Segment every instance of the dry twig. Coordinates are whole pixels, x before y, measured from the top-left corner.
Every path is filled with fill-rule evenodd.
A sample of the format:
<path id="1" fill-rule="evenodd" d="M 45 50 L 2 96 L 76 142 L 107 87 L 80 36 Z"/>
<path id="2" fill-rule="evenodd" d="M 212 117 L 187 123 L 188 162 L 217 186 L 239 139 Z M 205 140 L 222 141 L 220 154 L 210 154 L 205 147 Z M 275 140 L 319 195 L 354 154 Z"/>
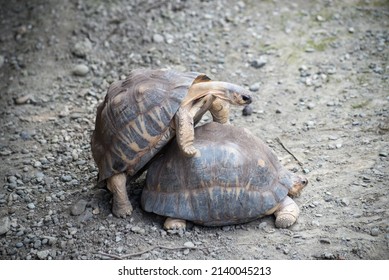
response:
<path id="1" fill-rule="evenodd" d="M 207 249 L 207 247 L 194 247 L 192 248 L 184 246 L 178 247 L 169 247 L 161 245 L 156 245 L 144 250 L 138 252 L 122 255 L 110 254 L 102 252 L 99 252 L 97 253 L 105 257 L 107 257 L 113 259 L 122 260 L 126 259 L 146 253 L 158 248 L 161 249 L 174 250 L 189 249 L 193 249 L 200 250 Z"/>
<path id="2" fill-rule="evenodd" d="M 283 143 L 279 137 L 276 138 L 276 139 L 279 144 L 283 147 L 285 151 L 289 153 L 297 162 L 302 168 L 303 164 L 288 148 L 283 144 Z"/>

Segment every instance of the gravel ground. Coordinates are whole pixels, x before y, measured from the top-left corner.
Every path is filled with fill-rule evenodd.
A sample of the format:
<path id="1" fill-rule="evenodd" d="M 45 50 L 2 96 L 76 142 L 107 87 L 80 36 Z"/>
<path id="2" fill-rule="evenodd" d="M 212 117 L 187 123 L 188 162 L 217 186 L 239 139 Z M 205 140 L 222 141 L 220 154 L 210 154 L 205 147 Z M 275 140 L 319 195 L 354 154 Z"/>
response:
<path id="1" fill-rule="evenodd" d="M 386 0 L 308 1 L 237 1 L 227 0 L 205 1 L 140 1 L 110 0 L 38 1 L 1 1 L 0 20 L 0 113 L 1 117 L 0 154 L 0 259 L 279 259 L 389 259 L 388 179 L 389 125 L 389 82 L 389 4 Z M 91 157 L 90 144 L 97 104 L 102 101 L 111 82 L 126 76 L 130 70 L 139 67 L 167 67 L 179 70 L 204 72 L 214 79 L 229 81 L 250 88 L 256 101 L 242 113 L 241 108 L 233 108 L 231 123 L 246 127 L 271 146 L 288 169 L 305 174 L 311 182 L 296 201 L 302 213 L 297 223 L 289 229 L 275 229 L 273 216 L 242 225 L 209 228 L 190 224 L 186 231 L 166 231 L 162 229 L 163 218 L 143 211 L 139 204 L 144 176 L 128 186 L 134 213 L 127 219 L 116 219 L 110 212 L 110 193 L 102 186 L 96 186 L 97 169 Z"/>

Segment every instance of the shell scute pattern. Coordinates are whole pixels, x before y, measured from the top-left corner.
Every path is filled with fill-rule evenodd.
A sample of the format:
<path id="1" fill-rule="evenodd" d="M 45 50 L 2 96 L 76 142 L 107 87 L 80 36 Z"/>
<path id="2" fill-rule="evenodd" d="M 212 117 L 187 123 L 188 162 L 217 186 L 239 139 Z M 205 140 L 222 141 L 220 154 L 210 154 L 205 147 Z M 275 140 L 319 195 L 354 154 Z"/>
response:
<path id="1" fill-rule="evenodd" d="M 197 80 L 209 80 L 205 75 L 193 72 L 181 73 L 169 70 L 147 70 L 139 69 L 131 72 L 128 78 L 122 81 L 118 81 L 111 84 L 104 101 L 98 106 L 96 120 L 96 128 L 92 137 L 92 154 L 99 168 L 99 181 L 105 180 L 115 174 L 125 172 L 132 177 L 147 164 L 151 159 L 173 136 L 170 125 L 173 118 L 188 92 L 189 87 Z"/>
<path id="2" fill-rule="evenodd" d="M 222 225 L 253 220 L 264 215 L 288 195 L 291 180 L 285 172 L 274 153 L 262 142 L 253 138 L 252 134 L 241 133 L 242 129 L 236 132 L 233 126 L 216 129 L 222 126 L 212 123 L 196 129 L 195 147 L 200 150 L 201 157 L 187 158 L 175 154 L 177 148 L 174 140 L 166 153 L 154 161 L 149 168 L 146 180 L 146 186 L 142 193 L 141 203 L 144 210 L 165 216 L 169 216 L 192 221 L 205 225 Z M 258 157 L 265 163 L 258 166 Z"/>

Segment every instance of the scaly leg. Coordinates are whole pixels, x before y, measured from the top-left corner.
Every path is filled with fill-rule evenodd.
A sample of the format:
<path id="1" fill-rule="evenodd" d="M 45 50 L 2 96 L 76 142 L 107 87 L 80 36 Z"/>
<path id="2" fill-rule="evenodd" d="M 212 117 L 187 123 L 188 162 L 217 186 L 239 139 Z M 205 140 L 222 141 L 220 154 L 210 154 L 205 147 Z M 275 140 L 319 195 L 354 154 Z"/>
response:
<path id="1" fill-rule="evenodd" d="M 167 218 L 166 219 L 164 224 L 164 228 L 167 230 L 174 229 L 185 229 L 186 227 L 186 221 L 181 219 Z"/>
<path id="2" fill-rule="evenodd" d="M 297 204 L 288 196 L 282 201 L 281 200 L 278 210 L 275 211 L 274 214 L 276 218 L 275 225 L 278 228 L 285 228 L 289 227 L 295 223 L 299 215 L 299 208 Z"/>
<path id="3" fill-rule="evenodd" d="M 194 122 L 193 117 L 187 107 L 182 107 L 176 112 L 175 117 L 176 137 L 179 148 L 183 152 L 185 156 L 189 157 L 193 157 L 197 153 L 197 149 L 193 146 L 194 140 Z"/>
<path id="4" fill-rule="evenodd" d="M 229 110 L 230 104 L 226 101 L 219 98 L 216 98 L 213 102 L 209 110 L 212 115 L 214 123 L 215 122 L 217 122 L 223 124 L 229 123 Z"/>
<path id="5" fill-rule="evenodd" d="M 128 215 L 131 215 L 133 209 L 131 204 L 128 198 L 126 187 L 126 173 L 121 173 L 111 176 L 113 177 L 108 178 L 107 185 L 108 189 L 113 193 L 113 200 L 112 211 L 115 216 L 119 217 L 124 218 Z"/>

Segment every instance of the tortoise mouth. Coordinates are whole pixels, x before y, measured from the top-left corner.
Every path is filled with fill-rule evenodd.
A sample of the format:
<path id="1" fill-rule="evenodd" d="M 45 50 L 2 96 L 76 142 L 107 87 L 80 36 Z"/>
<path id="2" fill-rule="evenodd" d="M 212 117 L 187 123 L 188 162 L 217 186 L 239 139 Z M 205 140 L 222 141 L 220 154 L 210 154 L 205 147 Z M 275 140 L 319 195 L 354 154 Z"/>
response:
<path id="1" fill-rule="evenodd" d="M 295 178 L 294 183 L 291 189 L 289 190 L 288 195 L 292 197 L 299 197 L 303 189 L 307 186 L 308 182 L 308 179 L 302 176 L 296 175 L 295 174 Z"/>
<path id="2" fill-rule="evenodd" d="M 234 100 L 236 104 L 242 105 L 246 105 L 252 103 L 252 97 L 250 95 L 244 94 L 234 93 Z"/>

